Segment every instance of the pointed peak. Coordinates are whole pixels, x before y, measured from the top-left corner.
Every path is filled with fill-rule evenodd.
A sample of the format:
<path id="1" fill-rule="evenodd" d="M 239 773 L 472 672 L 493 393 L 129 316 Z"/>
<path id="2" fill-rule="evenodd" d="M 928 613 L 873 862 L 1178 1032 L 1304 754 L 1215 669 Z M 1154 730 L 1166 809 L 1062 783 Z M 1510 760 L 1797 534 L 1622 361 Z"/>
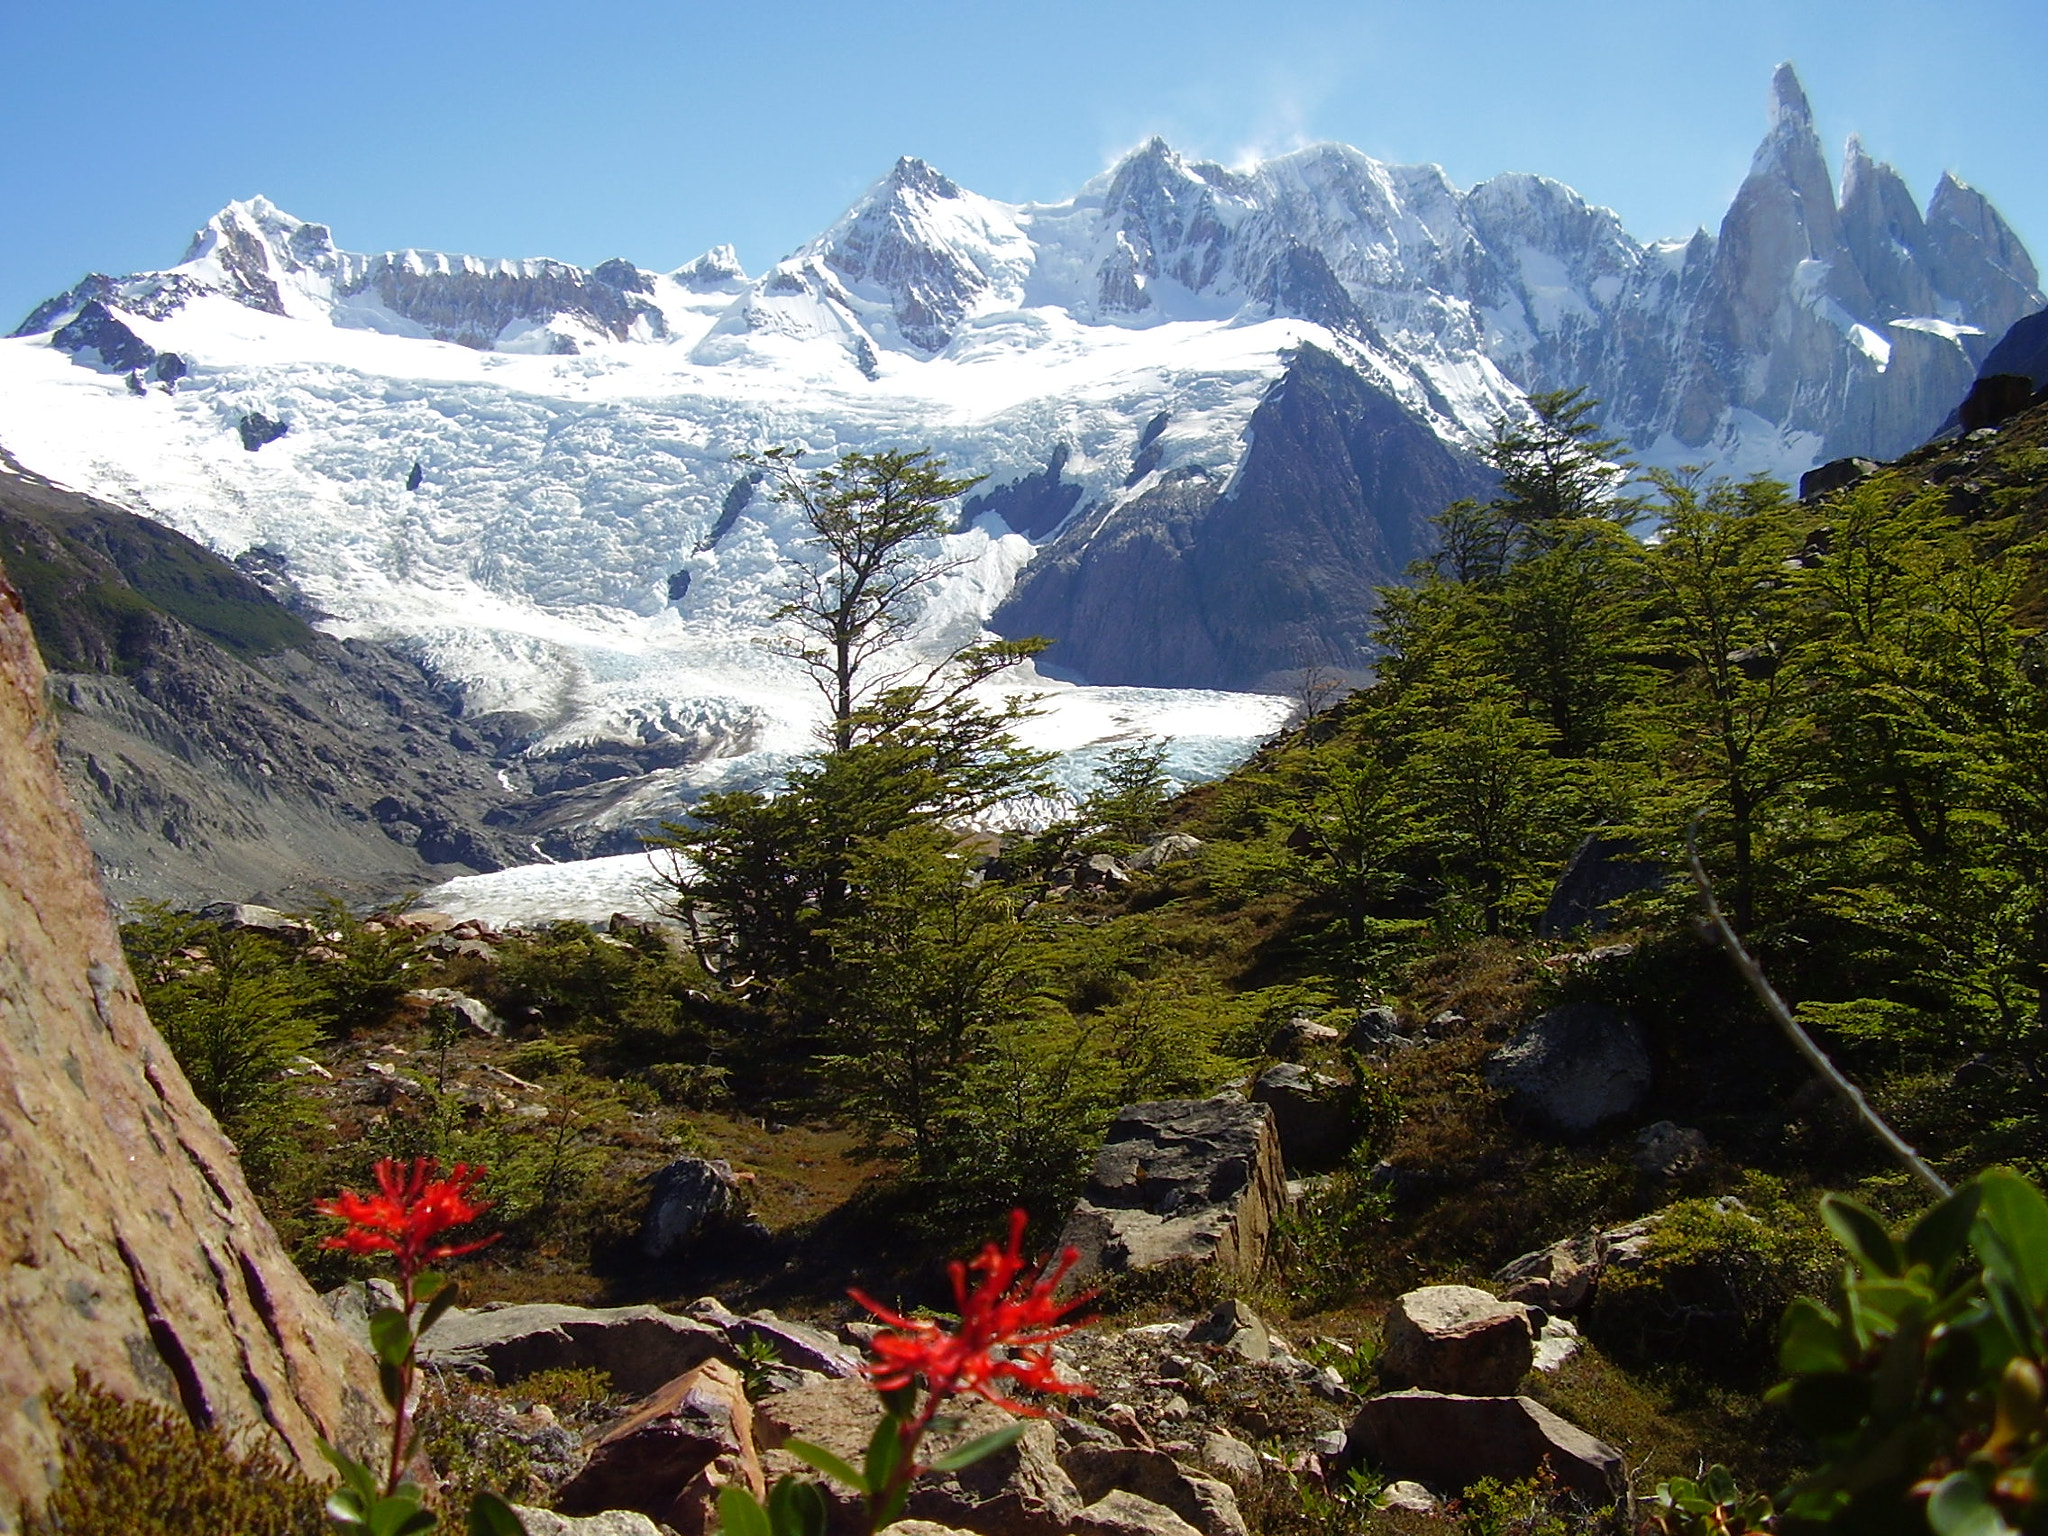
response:
<path id="1" fill-rule="evenodd" d="M 1799 127 L 1811 130 L 1812 116 L 1809 102 L 1791 61 L 1778 65 L 1772 76 L 1770 112 L 1772 128 Z"/>
<path id="2" fill-rule="evenodd" d="M 951 199 L 961 195 L 959 186 L 919 158 L 905 155 L 899 158 L 886 180 L 886 184 L 893 189 L 916 191 L 932 197 Z"/>
<path id="3" fill-rule="evenodd" d="M 746 272 L 732 244 L 719 244 L 709 249 L 690 262 L 679 268 L 671 276 L 691 286 L 710 286 L 726 282 L 745 282 Z"/>

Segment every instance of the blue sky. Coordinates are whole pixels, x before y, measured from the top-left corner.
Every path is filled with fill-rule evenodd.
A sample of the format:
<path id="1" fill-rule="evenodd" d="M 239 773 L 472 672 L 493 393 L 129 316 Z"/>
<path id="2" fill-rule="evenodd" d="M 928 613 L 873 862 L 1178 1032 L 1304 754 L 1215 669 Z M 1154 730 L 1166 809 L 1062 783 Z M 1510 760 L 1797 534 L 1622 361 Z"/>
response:
<path id="1" fill-rule="evenodd" d="M 2038 103 L 2048 19 L 2043 0 L 1644 0 L 1555 4 L 1540 0 L 1265 0 L 1258 5 L 1138 0 L 746 5 L 614 0 L 587 8 L 525 0 L 361 0 L 349 5 L 105 0 L 90 9 L 1 0 L 0 331 L 83 273 L 169 265 L 191 231 L 227 199 L 261 193 L 362 251 L 408 246 L 591 263 L 616 255 L 662 270 L 727 241 L 755 272 L 821 229 L 901 154 L 917 154 L 970 188 L 1004 200 L 1058 199 L 1155 131 L 1187 154 L 1232 161 L 1328 138 L 1391 160 L 1439 162 L 1462 185 L 1504 170 L 1538 170 L 1617 210 L 1640 239 L 1717 224 L 1761 134 L 1770 69 L 1787 57 L 1798 65 L 1832 161 L 1850 130 L 1900 168 L 1923 203 L 1944 166 L 1985 190 L 2048 264 L 2048 195 Z"/>

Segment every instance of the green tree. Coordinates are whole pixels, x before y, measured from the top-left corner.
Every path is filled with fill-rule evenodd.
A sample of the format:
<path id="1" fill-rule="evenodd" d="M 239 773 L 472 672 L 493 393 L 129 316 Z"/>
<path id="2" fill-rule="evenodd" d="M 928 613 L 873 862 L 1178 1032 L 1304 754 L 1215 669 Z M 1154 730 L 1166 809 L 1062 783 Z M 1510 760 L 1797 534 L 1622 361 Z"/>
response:
<path id="1" fill-rule="evenodd" d="M 1148 740 L 1116 746 L 1110 750 L 1090 792 L 1079 801 L 1076 814 L 1083 823 L 1099 829 L 1122 846 L 1140 847 L 1156 835 L 1171 797 L 1171 781 L 1163 771 L 1170 745 L 1162 740 Z"/>
<path id="2" fill-rule="evenodd" d="M 1806 643 L 1809 621 L 1786 561 L 1794 550 L 1784 486 L 1767 478 L 1715 482 L 1703 491 L 1691 481 L 1662 474 L 1653 477 L 1661 495 L 1659 532 L 1646 561 L 1653 603 L 1653 634 L 1677 672 L 1663 695 L 1661 753 L 1667 757 L 1688 812 L 1704 795 L 1725 826 L 1732 873 L 1729 904 L 1739 926 L 1753 924 L 1759 896 L 1759 840 L 1767 815 L 1801 771 L 1812 729 L 1804 692 L 1810 659 Z"/>

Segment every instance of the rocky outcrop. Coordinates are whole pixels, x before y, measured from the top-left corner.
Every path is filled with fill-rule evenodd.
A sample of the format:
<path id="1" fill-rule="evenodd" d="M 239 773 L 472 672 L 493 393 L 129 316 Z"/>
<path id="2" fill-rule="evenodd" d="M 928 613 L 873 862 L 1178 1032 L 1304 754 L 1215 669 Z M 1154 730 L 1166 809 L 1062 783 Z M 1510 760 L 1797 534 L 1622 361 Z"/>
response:
<path id="1" fill-rule="evenodd" d="M 1293 1063 L 1280 1063 L 1259 1074 L 1249 1096 L 1252 1102 L 1266 1105 L 1271 1111 L 1284 1162 L 1289 1170 L 1326 1167 L 1341 1159 L 1358 1137 L 1357 1090 L 1352 1085 Z"/>
<path id="2" fill-rule="evenodd" d="M 24 1505 L 39 1503 L 55 1471 L 55 1426 L 39 1404 L 45 1391 L 70 1388 L 77 1370 L 119 1395 L 158 1402 L 238 1441 L 266 1442 L 316 1476 L 325 1476 L 318 1436 L 368 1450 L 380 1421 L 372 1363 L 333 1322 L 293 1267 L 246 1185 L 233 1152 L 145 1015 L 53 756 L 54 727 L 21 595 L 0 575 L 0 1084 L 8 1102 L 0 1117 L 0 1504 L 0 1529 L 12 1529 Z"/>
<path id="3" fill-rule="evenodd" d="M 1075 1285 L 1112 1273 L 1143 1270 L 1171 1263 L 1213 1263 L 1248 1277 L 1263 1263 L 1274 1221 L 1287 1199 L 1280 1147 L 1268 1108 L 1232 1098 L 1141 1103 L 1121 1109 L 1108 1130 L 1092 1176 L 1061 1233 L 1058 1247 L 1073 1247 L 1080 1257 L 1070 1276 Z"/>
<path id="4" fill-rule="evenodd" d="M 652 1176 L 647 1208 L 643 1217 L 638 1247 L 650 1259 L 663 1259 L 689 1245 L 698 1235 L 738 1209 L 738 1181 L 730 1164 L 724 1160 L 691 1157 L 673 1160 Z"/>

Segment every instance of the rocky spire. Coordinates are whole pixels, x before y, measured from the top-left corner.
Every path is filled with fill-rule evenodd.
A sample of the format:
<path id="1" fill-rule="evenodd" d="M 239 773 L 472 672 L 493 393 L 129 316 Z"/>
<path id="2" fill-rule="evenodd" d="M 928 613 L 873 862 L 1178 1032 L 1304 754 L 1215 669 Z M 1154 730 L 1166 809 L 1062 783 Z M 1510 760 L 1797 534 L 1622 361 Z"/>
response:
<path id="1" fill-rule="evenodd" d="M 1851 134 L 1844 149 L 1840 217 L 1842 240 L 1880 315 L 1885 317 L 1930 315 L 1936 306 L 1925 266 L 1925 228 L 1921 214 L 1902 178 L 1891 165 L 1872 160 L 1857 135 Z"/>

